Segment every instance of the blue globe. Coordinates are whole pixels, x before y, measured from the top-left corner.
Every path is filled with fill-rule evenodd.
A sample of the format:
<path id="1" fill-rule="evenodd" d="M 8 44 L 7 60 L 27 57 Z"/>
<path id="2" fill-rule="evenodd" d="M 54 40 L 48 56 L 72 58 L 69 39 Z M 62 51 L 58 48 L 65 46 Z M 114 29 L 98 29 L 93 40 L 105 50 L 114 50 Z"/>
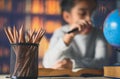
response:
<path id="1" fill-rule="evenodd" d="M 111 44 L 111 45 L 116 47 L 120 47 L 120 9 L 115 9 L 117 10 L 112 11 L 107 17 L 104 22 L 104 28 L 103 29 L 104 35 L 109 44 Z"/>

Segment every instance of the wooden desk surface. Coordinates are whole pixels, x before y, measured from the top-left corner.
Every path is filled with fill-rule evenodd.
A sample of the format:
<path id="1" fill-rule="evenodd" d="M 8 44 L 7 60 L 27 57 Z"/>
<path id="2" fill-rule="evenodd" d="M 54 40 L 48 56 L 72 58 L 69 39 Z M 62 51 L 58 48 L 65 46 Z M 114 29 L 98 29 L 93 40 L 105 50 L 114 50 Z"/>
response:
<path id="1" fill-rule="evenodd" d="M 83 77 L 38 77 L 38 79 L 113 79 L 111 78 L 99 77 L 85 77 L 87 78 Z M 0 75 L 0 79 L 9 79 L 11 78 L 6 78 L 7 75 Z"/>

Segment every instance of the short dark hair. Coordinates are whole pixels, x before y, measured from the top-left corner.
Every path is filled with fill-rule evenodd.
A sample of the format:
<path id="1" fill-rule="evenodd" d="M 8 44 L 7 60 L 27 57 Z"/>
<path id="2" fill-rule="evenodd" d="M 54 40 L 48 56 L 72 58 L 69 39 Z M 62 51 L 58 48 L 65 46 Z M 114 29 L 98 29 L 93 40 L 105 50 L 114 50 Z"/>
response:
<path id="1" fill-rule="evenodd" d="M 70 12 L 70 11 L 76 4 L 77 3 L 80 1 L 84 1 L 82 0 L 61 0 L 60 6 L 61 8 L 61 12 L 62 14 L 64 10 L 65 11 Z M 85 0 L 90 2 L 92 2 L 90 1 L 94 2 L 95 6 L 94 4 L 94 8 L 98 7 L 97 6 L 97 0 Z"/>

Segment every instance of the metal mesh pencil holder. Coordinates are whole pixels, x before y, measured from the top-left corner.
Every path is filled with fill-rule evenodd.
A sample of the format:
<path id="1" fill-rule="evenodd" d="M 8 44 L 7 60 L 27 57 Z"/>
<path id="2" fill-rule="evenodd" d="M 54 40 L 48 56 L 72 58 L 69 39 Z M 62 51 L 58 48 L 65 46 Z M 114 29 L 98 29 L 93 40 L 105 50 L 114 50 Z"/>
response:
<path id="1" fill-rule="evenodd" d="M 11 79 L 37 79 L 38 73 L 38 44 L 28 43 L 18 43 L 14 44 L 11 44 L 11 55 L 10 59 L 11 57 L 10 62 L 10 71 Z"/>

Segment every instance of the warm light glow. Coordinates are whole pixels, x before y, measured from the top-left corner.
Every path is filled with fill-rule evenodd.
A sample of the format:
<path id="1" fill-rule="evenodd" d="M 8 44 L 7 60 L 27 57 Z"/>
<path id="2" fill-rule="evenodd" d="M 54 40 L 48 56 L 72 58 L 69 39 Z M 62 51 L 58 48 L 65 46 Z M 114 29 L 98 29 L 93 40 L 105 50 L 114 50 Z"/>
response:
<path id="1" fill-rule="evenodd" d="M 42 60 L 40 59 L 43 59 L 44 55 L 48 49 L 49 44 L 49 40 L 44 36 L 40 42 L 39 45 L 39 68 L 40 68 L 44 67 L 42 65 Z"/>
<path id="2" fill-rule="evenodd" d="M 0 57 L 2 57 L 3 53 L 2 52 L 2 48 L 0 46 Z"/>
<path id="3" fill-rule="evenodd" d="M 33 1 L 32 4 L 32 13 L 43 13 L 44 11 L 43 7 L 43 3 L 42 0 L 31 0 Z"/>
<path id="4" fill-rule="evenodd" d="M 39 44 L 39 61 L 40 59 L 39 63 L 39 68 L 40 68 L 44 67 L 42 65 L 42 60 L 41 59 L 43 59 L 44 55 L 48 49 L 49 43 L 48 39 L 44 36 Z"/>
<path id="5" fill-rule="evenodd" d="M 49 44 L 49 43 L 48 39 L 44 36 L 39 44 L 39 58 L 43 58 L 44 55 L 48 48 Z"/>
<path id="6" fill-rule="evenodd" d="M 4 10 L 5 6 L 4 3 L 6 2 L 4 0 L 0 0 L 0 10 Z"/>
<path id="7" fill-rule="evenodd" d="M 42 19 L 41 19 L 38 17 L 34 17 L 32 20 L 32 25 L 31 26 L 32 30 L 38 31 L 39 28 L 43 27 L 43 23 Z"/>
<path id="8" fill-rule="evenodd" d="M 7 11 L 11 11 L 12 9 L 12 0 L 8 0 L 7 7 Z"/>
<path id="9" fill-rule="evenodd" d="M 1 17 L 0 18 L 0 29 L 4 27 L 2 26 L 7 22 L 7 18 Z"/>
<path id="10" fill-rule="evenodd" d="M 49 33 L 53 33 L 57 28 L 61 27 L 61 23 L 58 21 L 47 21 L 45 24 L 46 32 Z"/>
<path id="11" fill-rule="evenodd" d="M 10 50 L 8 48 L 4 48 L 3 53 L 4 51 L 4 55 L 5 57 L 9 57 L 10 54 Z"/>
<path id="12" fill-rule="evenodd" d="M 46 14 L 54 14 L 52 15 L 56 14 L 60 14 L 60 13 L 59 0 L 46 0 L 45 9 Z"/>
<path id="13" fill-rule="evenodd" d="M 4 73 L 9 72 L 9 65 L 7 64 L 3 64 L 2 69 L 3 74 Z"/>

